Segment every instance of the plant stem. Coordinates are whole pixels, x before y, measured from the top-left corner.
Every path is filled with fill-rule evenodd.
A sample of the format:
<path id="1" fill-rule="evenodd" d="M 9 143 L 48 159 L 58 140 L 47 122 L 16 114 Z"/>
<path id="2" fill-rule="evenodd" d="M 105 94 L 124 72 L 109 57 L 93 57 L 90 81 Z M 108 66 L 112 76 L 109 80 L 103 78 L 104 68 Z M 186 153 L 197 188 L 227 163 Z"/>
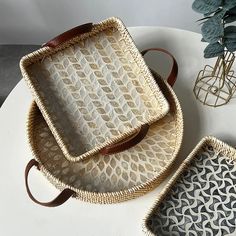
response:
<path id="1" fill-rule="evenodd" d="M 225 50 L 224 51 L 222 57 L 223 72 L 221 78 L 220 76 L 220 80 L 222 80 L 222 84 L 221 84 L 219 89 L 222 89 L 223 88 L 226 77 L 226 70 L 225 66 L 226 68 L 225 55 Z M 223 31 L 223 35 L 221 39 L 221 43 L 224 48 L 225 49 L 224 36 L 224 32 Z M 225 29 L 225 23 L 223 18 L 222 21 L 223 29 Z"/>

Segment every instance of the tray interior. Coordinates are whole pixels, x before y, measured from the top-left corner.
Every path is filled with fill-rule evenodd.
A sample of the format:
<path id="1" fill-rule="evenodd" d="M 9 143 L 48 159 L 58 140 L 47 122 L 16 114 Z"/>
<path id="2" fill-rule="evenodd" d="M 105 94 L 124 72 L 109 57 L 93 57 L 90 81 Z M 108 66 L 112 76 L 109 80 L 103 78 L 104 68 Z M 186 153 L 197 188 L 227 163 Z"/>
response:
<path id="1" fill-rule="evenodd" d="M 154 91 L 160 92 L 153 79 L 148 77 L 139 66 L 130 48 L 131 47 L 124 38 L 120 30 L 114 26 L 110 26 L 98 30 L 85 39 L 79 41 L 71 46 L 45 57 L 41 60 L 28 66 L 27 70 L 30 75 L 30 79 L 36 89 L 53 124 L 55 129 L 53 133 L 59 136 L 66 150 L 62 149 L 65 155 L 76 157 L 94 149 L 94 147 L 102 147 L 109 140 L 113 142 L 122 138 L 122 135 L 134 133 L 142 124 L 152 122 L 164 116 L 168 111 L 168 104 L 163 97 Z"/>
<path id="2" fill-rule="evenodd" d="M 152 210 L 145 222 L 147 229 L 155 235 L 230 235 L 235 235 L 236 223 L 235 221 L 236 217 L 236 167 L 235 162 L 225 155 L 219 150 L 206 143 L 193 159 L 190 165 L 180 176 L 177 180 L 164 195 L 164 196 Z"/>

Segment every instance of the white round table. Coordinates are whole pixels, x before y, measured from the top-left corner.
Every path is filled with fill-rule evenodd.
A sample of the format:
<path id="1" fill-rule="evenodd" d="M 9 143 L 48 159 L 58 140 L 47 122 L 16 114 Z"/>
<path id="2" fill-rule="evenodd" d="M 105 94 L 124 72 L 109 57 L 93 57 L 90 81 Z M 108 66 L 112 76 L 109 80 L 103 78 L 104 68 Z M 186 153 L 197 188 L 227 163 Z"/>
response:
<path id="1" fill-rule="evenodd" d="M 99 205 L 87 203 L 77 200 L 71 199 L 62 206 L 55 208 L 42 207 L 33 203 L 27 195 L 24 183 L 24 169 L 27 163 L 32 157 L 26 135 L 26 120 L 32 98 L 24 82 L 20 81 L 10 94 L 0 109 L 0 155 L 1 159 L 0 170 L 1 175 L 0 188 L 0 235 L 8 236 L 17 235 L 24 235 L 45 236 L 49 235 L 66 236 L 82 235 L 91 236 L 96 235 L 121 236 L 143 235 L 142 228 L 143 219 L 157 197 L 167 180 L 153 191 L 140 198 L 122 203 L 109 205 Z M 213 135 L 233 145 L 236 144 L 235 108 L 236 104 L 236 99 L 232 99 L 229 104 L 218 108 L 212 108 L 203 105 L 195 99 L 192 90 L 198 71 L 202 69 L 204 64 L 211 64 L 214 60 L 204 60 L 203 55 L 204 43 L 201 42 L 201 36 L 195 33 L 177 29 L 154 27 L 134 27 L 129 29 L 139 49 L 154 47 L 165 48 L 175 55 L 179 66 L 179 74 L 177 82 L 174 88 L 183 108 L 185 129 L 182 149 L 176 162 L 177 167 L 204 135 Z M 39 200 L 50 200 L 59 192 L 38 172 L 33 170 L 29 181 L 34 193 Z M 171 64 L 169 58 L 162 55 L 157 56 L 151 53 L 145 58 L 148 64 L 156 69 L 162 76 L 166 76 Z"/>

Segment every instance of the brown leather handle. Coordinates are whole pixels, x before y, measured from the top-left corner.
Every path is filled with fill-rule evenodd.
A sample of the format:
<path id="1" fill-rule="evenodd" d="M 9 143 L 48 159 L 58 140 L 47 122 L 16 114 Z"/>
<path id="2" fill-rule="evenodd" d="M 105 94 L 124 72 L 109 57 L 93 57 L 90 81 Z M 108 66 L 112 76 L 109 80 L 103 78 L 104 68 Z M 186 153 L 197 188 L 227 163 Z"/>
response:
<path id="1" fill-rule="evenodd" d="M 100 153 L 104 155 L 108 155 L 120 152 L 130 148 L 138 144 L 146 135 L 149 129 L 149 125 L 148 124 L 144 124 L 146 125 L 141 126 L 140 130 L 136 133 L 121 141 L 117 143 L 107 146 L 101 150 L 100 149 Z"/>
<path id="2" fill-rule="evenodd" d="M 172 87 L 175 83 L 177 78 L 178 72 L 178 65 L 176 60 L 174 56 L 168 51 L 164 49 L 160 48 L 148 48 L 150 49 L 146 49 L 141 52 L 142 55 L 144 56 L 147 52 L 152 51 L 156 51 L 164 53 L 171 57 L 171 58 L 173 61 L 173 63 L 170 74 L 169 75 L 167 78 L 167 81 Z"/>
<path id="3" fill-rule="evenodd" d="M 48 207 L 55 207 L 60 205 L 67 201 L 71 196 L 75 194 L 75 193 L 73 190 L 69 189 L 68 188 L 63 190 L 58 196 L 51 201 L 49 202 L 41 202 L 35 199 L 35 198 L 32 194 L 29 188 L 28 181 L 28 176 L 30 171 L 33 166 L 36 166 L 39 171 L 39 163 L 34 159 L 33 159 L 29 161 L 25 169 L 25 182 L 26 188 L 28 195 L 31 199 L 31 200 L 40 205 Z"/>
<path id="4" fill-rule="evenodd" d="M 93 23 L 87 23 L 73 28 L 61 34 L 50 40 L 46 43 L 42 45 L 42 47 L 47 46 L 48 46 L 53 48 L 64 42 L 69 40 L 81 34 L 86 33 L 92 30 Z"/>

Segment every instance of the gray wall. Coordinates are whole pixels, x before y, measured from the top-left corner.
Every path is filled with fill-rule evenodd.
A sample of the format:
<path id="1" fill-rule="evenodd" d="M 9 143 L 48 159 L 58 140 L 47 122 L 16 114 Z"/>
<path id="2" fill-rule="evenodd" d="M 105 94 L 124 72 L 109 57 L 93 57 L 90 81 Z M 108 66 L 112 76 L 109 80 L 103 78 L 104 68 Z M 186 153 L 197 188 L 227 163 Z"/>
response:
<path id="1" fill-rule="evenodd" d="M 196 21 L 201 16 L 193 12 L 191 8 L 192 0 L 0 0 L 0 44 L 40 44 L 61 32 L 80 24 L 88 22 L 97 22 L 110 16 L 117 16 L 121 18 L 127 26 L 152 25 L 174 27 L 199 32 L 200 29 Z"/>

